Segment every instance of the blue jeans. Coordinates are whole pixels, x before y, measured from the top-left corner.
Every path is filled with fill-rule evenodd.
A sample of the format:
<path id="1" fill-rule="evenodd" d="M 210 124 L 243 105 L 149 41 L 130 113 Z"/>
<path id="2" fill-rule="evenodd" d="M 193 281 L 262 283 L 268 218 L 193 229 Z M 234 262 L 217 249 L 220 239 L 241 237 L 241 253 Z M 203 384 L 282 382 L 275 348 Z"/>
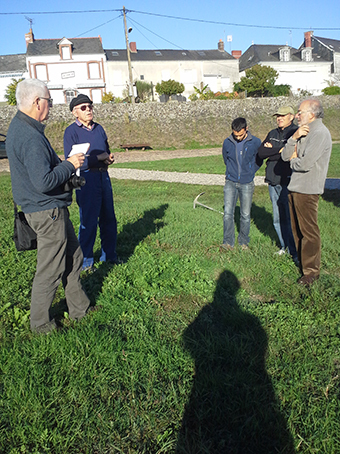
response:
<path id="1" fill-rule="evenodd" d="M 229 180 L 226 180 L 224 188 L 224 230 L 223 243 L 232 246 L 235 244 L 235 234 L 234 217 L 235 209 L 238 198 L 240 199 L 240 229 L 238 239 L 238 243 L 241 245 L 248 245 L 249 241 L 250 221 L 250 217 L 253 193 L 254 191 L 254 182 L 246 184 L 236 183 Z"/>
<path id="2" fill-rule="evenodd" d="M 293 258 L 297 258 L 297 253 L 294 238 L 292 233 L 289 209 L 288 196 L 288 191 L 287 186 L 275 185 L 268 185 L 269 192 L 272 203 L 273 209 L 273 225 L 275 229 L 279 239 L 280 244 L 282 249 L 287 249 Z"/>
<path id="3" fill-rule="evenodd" d="M 83 265 L 83 269 L 94 264 L 93 249 L 96 237 L 98 224 L 99 225 L 101 242 L 101 250 L 100 261 L 115 261 L 117 257 L 116 252 L 117 230 L 117 226 L 114 208 L 112 188 L 108 172 L 101 172 L 85 171 L 81 173 L 86 179 L 86 184 L 80 189 L 76 191 L 76 198 L 79 208 L 80 219 L 79 238 L 79 242 L 84 256 Z"/>

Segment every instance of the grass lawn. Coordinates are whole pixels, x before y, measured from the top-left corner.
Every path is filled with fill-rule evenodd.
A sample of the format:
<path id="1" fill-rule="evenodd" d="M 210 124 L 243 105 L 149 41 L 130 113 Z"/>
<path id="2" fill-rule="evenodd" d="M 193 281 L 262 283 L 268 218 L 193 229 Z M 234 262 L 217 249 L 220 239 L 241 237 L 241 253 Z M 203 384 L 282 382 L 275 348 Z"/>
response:
<path id="1" fill-rule="evenodd" d="M 253 201 L 250 250 L 226 252 L 219 250 L 223 232 L 222 215 L 200 208 L 192 209 L 193 200 L 198 193 L 205 191 L 203 202 L 219 210 L 223 208 L 223 188 L 154 182 L 113 180 L 116 213 L 118 221 L 118 253 L 125 263 L 114 267 L 96 262 L 97 272 L 83 276 L 83 284 L 92 302 L 102 306 L 102 310 L 76 324 L 68 321 L 63 291 L 59 289 L 51 312 L 70 329 L 44 336 L 33 335 L 29 330 L 28 318 L 32 281 L 35 271 L 36 251 L 17 253 L 12 239 L 13 213 L 9 176 L 0 176 L 0 240 L 2 253 L 0 262 L 0 452 L 9 454 L 30 453 L 146 453 L 189 453 L 266 454 L 317 453 L 340 454 L 340 299 L 339 232 L 340 196 L 338 191 L 327 191 L 320 200 L 319 217 L 322 239 L 322 270 L 320 280 L 309 290 L 301 288 L 295 283 L 300 274 L 289 256 L 274 256 L 278 248 L 272 222 L 271 207 L 267 187 L 256 187 Z M 77 207 L 74 202 L 70 209 L 72 220 L 77 230 L 79 224 Z M 99 242 L 96 242 L 96 260 L 99 256 Z M 237 208 L 235 225 L 239 225 L 239 212 Z"/>
<path id="2" fill-rule="evenodd" d="M 225 164 L 224 164 L 221 150 L 221 155 L 214 156 L 173 159 L 158 161 L 140 162 L 136 162 L 115 164 L 114 167 L 121 168 L 129 168 L 147 170 L 170 171 L 215 174 L 225 174 Z M 328 178 L 336 178 L 340 177 L 340 144 L 334 144 L 333 146 L 330 164 L 328 174 Z M 257 171 L 257 175 L 264 176 L 265 174 L 265 164 Z"/>

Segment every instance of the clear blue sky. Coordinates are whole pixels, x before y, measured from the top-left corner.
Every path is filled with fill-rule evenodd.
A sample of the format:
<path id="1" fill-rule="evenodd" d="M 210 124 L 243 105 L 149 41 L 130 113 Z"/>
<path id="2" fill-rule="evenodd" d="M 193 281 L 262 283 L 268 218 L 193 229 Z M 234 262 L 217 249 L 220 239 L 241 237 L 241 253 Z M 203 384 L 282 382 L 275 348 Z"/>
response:
<path id="1" fill-rule="evenodd" d="M 123 21 L 120 11 L 124 5 L 126 9 L 136 11 L 127 13 L 127 24 L 133 28 L 128 40 L 137 42 L 137 49 L 215 49 L 220 38 L 225 40 L 225 51 L 239 50 L 243 52 L 252 44 L 288 44 L 298 48 L 304 40 L 304 31 L 315 30 L 313 35 L 340 40 L 340 13 L 339 0 L 331 0 L 324 2 L 318 0 L 274 2 L 257 0 L 232 1 L 166 0 L 130 0 L 119 2 L 112 0 L 84 0 L 80 2 L 61 0 L 54 2 L 43 0 L 0 0 L 1 39 L 0 44 L 0 55 L 24 53 L 26 49 L 24 36 L 29 30 L 29 22 L 25 16 L 33 20 L 33 30 L 35 39 L 89 37 L 101 35 L 104 49 L 125 48 L 125 39 Z M 194 21 L 154 16 L 150 14 L 156 14 L 198 20 Z M 52 14 L 63 11 L 80 11 L 74 14 Z M 81 11 L 113 10 L 102 12 L 83 12 Z M 227 36 L 232 36 L 232 42 L 227 42 Z M 43 12 L 52 12 L 49 14 L 37 14 Z M 209 21 L 215 23 L 206 23 L 202 21 Z"/>

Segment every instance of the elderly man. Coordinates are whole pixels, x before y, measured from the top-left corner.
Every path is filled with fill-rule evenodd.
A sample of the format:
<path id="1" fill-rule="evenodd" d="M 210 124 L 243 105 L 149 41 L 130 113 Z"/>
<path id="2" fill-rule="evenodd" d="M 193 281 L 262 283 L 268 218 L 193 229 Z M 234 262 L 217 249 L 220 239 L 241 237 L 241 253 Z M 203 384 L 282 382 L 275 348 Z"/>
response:
<path id="1" fill-rule="evenodd" d="M 114 162 L 114 157 L 110 151 L 105 130 L 97 123 L 93 122 L 93 103 L 87 95 L 80 94 L 70 102 L 70 109 L 76 120 L 64 132 L 64 154 L 67 159 L 74 144 L 89 143 L 88 157 L 81 169 L 81 174 L 86 180 L 86 184 L 80 189 L 76 191 L 76 198 L 79 208 L 80 219 L 79 240 L 84 255 L 83 270 L 92 270 L 94 261 L 93 251 L 98 225 L 100 229 L 101 247 L 100 261 L 107 261 L 111 263 L 117 263 L 116 247 L 117 231 L 117 225 L 115 215 L 111 182 L 108 173 L 108 166 Z"/>
<path id="2" fill-rule="evenodd" d="M 288 106 L 281 106 L 274 114 L 278 127 L 270 131 L 258 150 L 258 155 L 261 160 L 267 159 L 265 180 L 268 184 L 269 194 L 271 199 L 273 210 L 273 225 L 276 231 L 280 243 L 281 249 L 275 254 L 282 255 L 288 250 L 292 257 L 297 262 L 297 254 L 291 227 L 288 199 L 288 191 L 287 186 L 289 182 L 291 171 L 289 163 L 285 162 L 281 159 L 281 153 L 289 137 L 291 137 L 298 128 L 293 122 L 295 116 L 292 107 Z"/>
<path id="3" fill-rule="evenodd" d="M 9 127 L 7 135 L 6 146 L 10 166 L 13 197 L 16 203 L 21 206 L 29 224 L 37 235 L 37 266 L 32 289 L 31 300 L 30 325 L 32 330 L 41 333 L 48 333 L 57 327 L 49 313 L 58 285 L 62 280 L 70 318 L 76 320 L 83 318 L 89 308 L 89 301 L 80 283 L 80 274 L 83 256 L 69 216 L 68 207 L 72 201 L 72 193 L 64 190 L 65 183 L 84 162 L 84 154 L 76 154 L 62 162 L 54 151 L 45 135 L 43 121 L 47 119 L 52 102 L 49 91 L 44 83 L 36 79 L 27 79 L 18 84 L 16 94 L 18 110 Z"/>
<path id="4" fill-rule="evenodd" d="M 249 132 L 245 118 L 240 117 L 233 120 L 231 127 L 232 131 L 231 135 L 224 140 L 222 152 L 226 168 L 226 179 L 224 189 L 224 234 L 222 248 L 226 250 L 230 250 L 234 249 L 235 237 L 234 216 L 237 200 L 240 199 L 240 229 L 238 237 L 238 243 L 241 249 L 247 249 L 249 241 L 250 219 L 252 200 L 254 189 L 254 179 L 255 173 L 259 168 L 257 154 L 261 141 Z"/>
<path id="5" fill-rule="evenodd" d="M 290 192 L 289 201 L 292 229 L 300 261 L 302 276 L 297 282 L 302 285 L 308 286 L 320 277 L 321 247 L 320 233 L 318 225 L 318 209 L 319 195 L 323 193 L 332 147 L 332 142 L 330 133 L 323 123 L 323 109 L 319 100 L 309 99 L 300 104 L 299 109 L 296 115 L 299 127 L 295 133 L 289 138 L 282 153 L 282 160 L 289 161 L 292 172 L 291 180 L 288 186 Z"/>

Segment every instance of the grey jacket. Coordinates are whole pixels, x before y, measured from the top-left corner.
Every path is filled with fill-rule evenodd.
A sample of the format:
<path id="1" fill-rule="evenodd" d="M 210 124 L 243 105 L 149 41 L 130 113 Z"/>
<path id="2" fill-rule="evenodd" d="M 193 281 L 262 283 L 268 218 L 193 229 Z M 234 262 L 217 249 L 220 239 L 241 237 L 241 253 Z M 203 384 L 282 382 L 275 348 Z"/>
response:
<path id="1" fill-rule="evenodd" d="M 281 155 L 284 161 L 288 161 L 292 155 L 296 145 L 298 157 L 291 160 L 290 165 L 292 172 L 291 179 L 288 188 L 291 192 L 296 192 L 306 194 L 323 194 L 332 147 L 332 139 L 329 131 L 325 126 L 320 118 L 316 118 L 313 122 L 309 123 L 309 132 L 306 137 L 302 137 L 296 141 L 291 136 L 288 140 Z"/>

